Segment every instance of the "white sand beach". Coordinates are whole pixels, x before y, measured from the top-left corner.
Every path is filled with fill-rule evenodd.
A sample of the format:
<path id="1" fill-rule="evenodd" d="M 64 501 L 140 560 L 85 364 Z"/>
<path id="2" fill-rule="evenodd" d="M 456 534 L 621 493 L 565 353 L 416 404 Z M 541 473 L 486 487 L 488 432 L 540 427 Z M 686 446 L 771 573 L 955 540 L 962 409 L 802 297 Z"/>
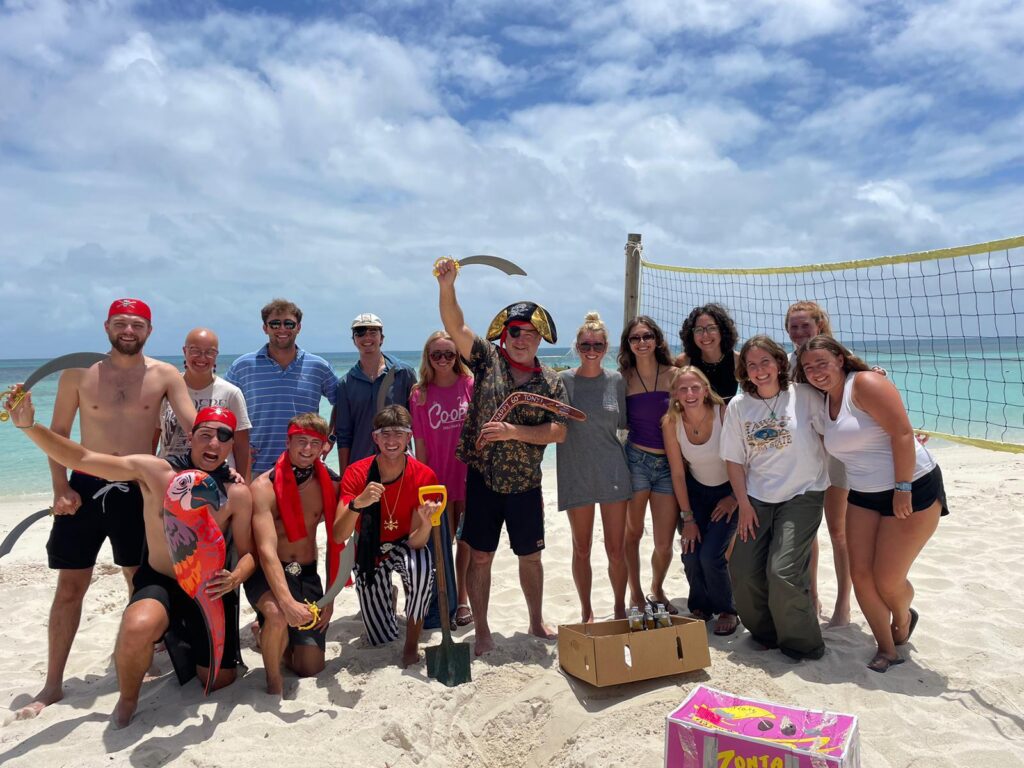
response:
<path id="1" fill-rule="evenodd" d="M 316 679 L 288 679 L 285 701 L 266 696 L 261 660 L 243 629 L 244 658 L 249 670 L 234 684 L 206 699 L 196 680 L 181 689 L 162 656 L 164 675 L 145 684 L 136 720 L 125 730 L 111 730 L 106 721 L 118 695 L 110 654 L 127 591 L 105 548 L 86 602 L 84 616 L 68 666 L 64 699 L 33 720 L 16 721 L 13 713 L 41 687 L 45 670 L 47 614 L 56 578 L 45 566 L 46 522 L 37 523 L 0 564 L 0 597 L 7 617 L 0 627 L 0 699 L 8 712 L 0 732 L 0 764 L 15 766 L 230 766 L 303 764 L 353 766 L 660 766 L 666 716 L 698 682 L 750 697 L 858 715 L 864 768 L 1024 766 L 1024 609 L 1019 598 L 1024 591 L 1024 456 L 946 445 L 934 449 L 945 476 L 951 512 L 911 572 L 922 620 L 907 648 L 908 662 L 881 676 L 865 668 L 875 646 L 856 606 L 852 626 L 826 631 L 828 651 L 822 661 L 794 663 L 776 652 L 755 650 L 744 630 L 729 639 L 710 636 L 712 667 L 692 674 L 603 689 L 593 688 L 560 672 L 555 645 L 525 635 L 526 612 L 518 584 L 516 559 L 503 545 L 496 558 L 492 600 L 492 622 L 500 648 L 472 665 L 473 682 L 450 690 L 427 678 L 424 667 L 398 670 L 399 646 L 376 651 L 364 645 L 353 592 L 342 593 L 328 636 L 326 671 Z M 552 624 L 578 621 L 578 604 L 570 572 L 571 550 L 567 520 L 555 508 L 554 475 L 544 479 L 548 503 L 545 613 Z M 596 611 L 606 617 L 611 607 L 598 524 L 594 551 Z M 47 499 L 0 503 L 0 536 Z M 828 538 L 822 528 L 822 600 L 827 607 L 835 597 Z M 677 558 L 666 589 L 677 605 L 685 606 L 686 584 Z M 439 643 L 439 631 L 424 636 L 424 646 Z M 472 638 L 471 626 L 456 633 L 458 641 Z M 253 615 L 245 605 L 243 624 Z"/>

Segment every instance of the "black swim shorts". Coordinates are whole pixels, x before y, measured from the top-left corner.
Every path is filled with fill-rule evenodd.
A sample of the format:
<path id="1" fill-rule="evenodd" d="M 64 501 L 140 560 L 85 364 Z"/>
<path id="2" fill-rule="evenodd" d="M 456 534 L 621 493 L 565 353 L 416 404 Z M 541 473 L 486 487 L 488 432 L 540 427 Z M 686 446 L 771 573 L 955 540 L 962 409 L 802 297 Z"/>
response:
<path id="1" fill-rule="evenodd" d="M 911 500 L 913 512 L 929 509 L 938 499 L 941 503 L 940 517 L 949 514 L 941 469 L 936 465 L 932 471 L 912 482 Z M 893 507 L 894 489 L 877 492 L 862 492 L 850 489 L 848 499 L 848 504 L 878 512 L 882 516 L 894 516 Z"/>
<path id="2" fill-rule="evenodd" d="M 145 560 L 135 574 L 133 580 L 133 594 L 129 604 L 133 604 L 145 599 L 155 600 L 163 606 L 169 618 L 169 626 L 164 638 L 179 680 L 183 684 L 194 676 L 196 666 L 210 667 L 209 640 L 205 620 L 198 604 L 180 587 L 175 579 L 158 572 Z M 233 590 L 222 597 L 225 613 L 225 641 L 221 669 L 235 669 L 240 660 L 238 605 L 238 595 Z"/>
<path id="3" fill-rule="evenodd" d="M 131 567 L 140 566 L 145 535 L 143 512 L 143 498 L 137 482 L 112 482 L 80 472 L 72 472 L 68 483 L 81 497 L 81 505 L 74 515 L 55 515 L 47 545 L 48 561 L 50 569 L 86 569 L 94 566 L 104 539 L 110 538 L 114 561 L 118 566 Z"/>
<path id="4" fill-rule="evenodd" d="M 466 501 L 460 540 L 465 542 L 474 549 L 485 552 L 496 552 L 503 524 L 507 527 L 511 548 L 517 556 L 529 555 L 544 549 L 544 512 L 542 494 L 540 487 L 517 493 L 501 494 L 488 488 L 481 473 L 470 467 L 467 474 Z"/>
<path id="5" fill-rule="evenodd" d="M 316 562 L 304 565 L 281 563 L 291 595 L 299 602 L 307 601 L 313 603 L 323 597 L 324 592 L 317 569 Z M 262 628 L 265 618 L 256 605 L 264 594 L 271 591 L 263 569 L 259 566 L 244 584 L 245 593 L 250 605 L 256 610 L 257 620 Z M 315 646 L 324 652 L 326 644 L 326 630 L 317 629 L 301 630 L 295 627 L 288 626 L 289 646 Z M 299 574 L 290 573 L 298 568 Z"/>

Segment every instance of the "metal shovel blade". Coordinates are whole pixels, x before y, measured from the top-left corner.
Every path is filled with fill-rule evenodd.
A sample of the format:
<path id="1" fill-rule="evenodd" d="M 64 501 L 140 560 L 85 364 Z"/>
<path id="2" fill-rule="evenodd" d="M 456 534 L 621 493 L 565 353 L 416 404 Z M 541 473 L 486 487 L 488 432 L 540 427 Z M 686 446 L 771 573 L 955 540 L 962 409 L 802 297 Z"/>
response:
<path id="1" fill-rule="evenodd" d="M 426 648 L 426 663 L 428 677 L 435 679 L 448 687 L 452 687 L 471 681 L 471 657 L 469 644 L 453 642 L 450 632 L 448 611 L 447 588 L 445 580 L 442 546 L 439 526 L 434 526 L 432 531 L 435 559 L 435 579 L 437 579 L 440 620 L 442 632 L 442 641 L 440 645 Z"/>

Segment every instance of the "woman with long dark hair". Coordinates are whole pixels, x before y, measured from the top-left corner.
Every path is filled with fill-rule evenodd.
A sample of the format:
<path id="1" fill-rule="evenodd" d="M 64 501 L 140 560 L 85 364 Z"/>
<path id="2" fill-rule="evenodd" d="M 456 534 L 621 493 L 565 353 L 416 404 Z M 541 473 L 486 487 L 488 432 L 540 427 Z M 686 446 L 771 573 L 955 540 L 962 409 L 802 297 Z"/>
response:
<path id="1" fill-rule="evenodd" d="M 692 365 L 703 372 L 714 391 L 727 403 L 737 393 L 738 385 L 735 373 L 738 357 L 735 351 L 738 335 L 734 322 L 725 308 L 715 302 L 694 308 L 683 322 L 679 334 L 684 352 L 675 360 L 678 366 Z"/>
<path id="2" fill-rule="evenodd" d="M 629 434 L 625 450 L 630 468 L 633 496 L 628 508 L 625 549 L 631 606 L 641 607 L 650 602 L 661 603 L 673 614 L 679 613 L 664 594 L 664 581 L 670 565 L 678 512 L 660 425 L 668 406 L 670 374 L 674 367 L 663 332 L 655 321 L 647 316 L 639 316 L 628 323 L 622 333 L 618 358 L 619 370 L 626 382 L 626 409 Z M 640 579 L 639 550 L 648 503 L 651 508 L 654 538 L 651 591 L 645 598 Z"/>

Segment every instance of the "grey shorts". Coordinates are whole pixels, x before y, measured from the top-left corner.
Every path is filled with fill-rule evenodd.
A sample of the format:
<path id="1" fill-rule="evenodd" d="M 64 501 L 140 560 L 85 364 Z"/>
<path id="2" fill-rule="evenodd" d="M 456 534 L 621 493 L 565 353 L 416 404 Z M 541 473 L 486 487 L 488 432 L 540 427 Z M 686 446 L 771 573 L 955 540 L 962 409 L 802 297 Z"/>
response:
<path id="1" fill-rule="evenodd" d="M 647 491 L 668 495 L 674 495 L 669 464 L 666 454 L 658 454 L 647 452 L 627 442 L 625 447 L 631 478 L 632 489 L 634 493 Z"/>

